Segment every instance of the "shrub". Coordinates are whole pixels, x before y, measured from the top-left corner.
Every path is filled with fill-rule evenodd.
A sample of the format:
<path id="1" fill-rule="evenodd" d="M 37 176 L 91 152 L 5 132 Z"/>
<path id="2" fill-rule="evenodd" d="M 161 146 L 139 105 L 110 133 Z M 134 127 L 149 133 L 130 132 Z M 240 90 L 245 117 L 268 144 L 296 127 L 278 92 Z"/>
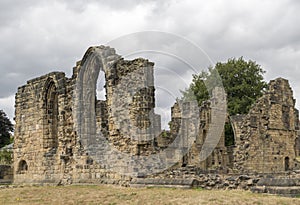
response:
<path id="1" fill-rule="evenodd" d="M 3 150 L 4 151 L 0 151 L 0 164 L 11 164 L 12 162 L 12 153 L 11 151 Z"/>

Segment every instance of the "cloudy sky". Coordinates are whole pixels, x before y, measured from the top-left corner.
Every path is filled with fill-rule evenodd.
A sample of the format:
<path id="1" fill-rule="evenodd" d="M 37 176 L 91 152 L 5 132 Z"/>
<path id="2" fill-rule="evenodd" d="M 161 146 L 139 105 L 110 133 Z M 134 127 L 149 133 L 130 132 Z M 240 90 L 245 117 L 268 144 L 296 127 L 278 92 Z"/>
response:
<path id="1" fill-rule="evenodd" d="M 14 113 L 14 97 L 18 86 L 25 84 L 27 80 L 52 71 L 64 71 L 69 77 L 76 61 L 80 60 L 89 46 L 105 44 L 126 35 L 138 32 L 152 30 L 165 32 L 181 36 L 195 43 L 208 55 L 212 62 L 224 61 L 229 58 L 242 56 L 246 59 L 253 59 L 267 71 L 265 77 L 268 81 L 280 76 L 288 79 L 294 91 L 295 98 L 300 101 L 300 85 L 298 81 L 300 77 L 300 1 L 294 0 L 254 0 L 250 1 L 218 0 L 205 1 L 197 0 L 178 1 L 174 0 L 157 1 L 153 0 L 127 0 L 122 1 L 112 0 L 108 1 L 100 0 L 60 0 L 47 1 L 43 0 L 0 0 L 0 106 L 12 120 Z M 159 58 L 168 63 L 164 65 L 156 64 L 161 69 L 171 67 L 175 76 L 190 79 L 187 74 L 180 71 L 184 67 L 161 54 Z M 165 82 L 165 78 L 157 76 L 156 83 Z M 162 99 L 157 99 L 163 108 L 165 106 Z M 300 105 L 298 101 L 296 108 L 300 109 Z M 158 57 L 152 59 L 150 54 L 150 59 L 155 61 Z M 170 80 L 169 85 L 175 82 Z"/>

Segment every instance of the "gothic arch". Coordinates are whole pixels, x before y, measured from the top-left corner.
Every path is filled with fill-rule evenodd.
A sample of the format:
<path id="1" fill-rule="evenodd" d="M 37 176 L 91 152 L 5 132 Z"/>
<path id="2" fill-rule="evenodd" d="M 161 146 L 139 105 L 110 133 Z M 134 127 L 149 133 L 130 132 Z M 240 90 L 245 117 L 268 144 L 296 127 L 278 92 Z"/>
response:
<path id="1" fill-rule="evenodd" d="M 44 118 L 43 124 L 44 128 L 43 139 L 43 144 L 44 148 L 51 150 L 56 151 L 56 150 L 58 146 L 58 120 L 59 122 L 58 113 L 58 96 L 57 87 L 53 79 L 49 78 L 46 82 L 44 88 L 44 105 L 43 109 L 44 113 Z"/>
<path id="2" fill-rule="evenodd" d="M 76 88 L 74 103 L 74 116 L 75 126 L 81 141 L 83 144 L 87 144 L 89 139 L 96 135 L 96 115 L 95 110 L 96 100 L 95 102 L 97 80 L 99 75 L 100 70 L 103 71 L 106 79 L 114 75 L 115 70 L 112 66 L 120 57 L 115 54 L 115 50 L 108 47 L 101 46 L 99 47 L 90 47 L 86 52 L 80 64 L 80 69 L 78 74 Z M 109 91 L 106 91 L 107 98 L 109 98 Z"/>

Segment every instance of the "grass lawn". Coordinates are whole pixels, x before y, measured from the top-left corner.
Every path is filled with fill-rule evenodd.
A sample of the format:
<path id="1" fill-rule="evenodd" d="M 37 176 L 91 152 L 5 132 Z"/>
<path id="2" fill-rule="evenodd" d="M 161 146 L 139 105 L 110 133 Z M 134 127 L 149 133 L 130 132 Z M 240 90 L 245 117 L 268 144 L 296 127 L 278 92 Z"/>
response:
<path id="1" fill-rule="evenodd" d="M 290 198 L 260 194 L 254 194 L 248 191 L 236 190 L 229 191 L 219 190 L 212 190 L 214 191 L 195 189 L 186 189 L 158 188 L 129 188 L 106 185 L 73 185 L 71 186 L 65 186 L 53 187 L 49 186 L 37 187 L 10 188 L 4 189 L 0 189 L 0 204 L 26 204 L 30 205 L 37 204 L 53 204 L 57 205 L 80 204 L 139 204 L 143 205 L 150 204 L 158 205 L 163 204 L 219 204 L 221 205 L 226 204 L 253 204 L 270 205 L 279 204 L 283 205 L 287 204 L 296 205 L 300 204 L 300 198 Z"/>

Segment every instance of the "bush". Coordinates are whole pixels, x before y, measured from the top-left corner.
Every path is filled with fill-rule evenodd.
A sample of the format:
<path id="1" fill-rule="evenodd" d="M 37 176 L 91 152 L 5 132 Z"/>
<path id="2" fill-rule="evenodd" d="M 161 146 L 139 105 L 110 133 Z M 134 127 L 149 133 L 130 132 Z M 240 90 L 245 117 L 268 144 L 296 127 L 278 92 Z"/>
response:
<path id="1" fill-rule="evenodd" d="M 0 151 L 0 164 L 11 164 L 12 162 L 12 153 L 11 151 L 3 150 L 4 151 Z"/>

